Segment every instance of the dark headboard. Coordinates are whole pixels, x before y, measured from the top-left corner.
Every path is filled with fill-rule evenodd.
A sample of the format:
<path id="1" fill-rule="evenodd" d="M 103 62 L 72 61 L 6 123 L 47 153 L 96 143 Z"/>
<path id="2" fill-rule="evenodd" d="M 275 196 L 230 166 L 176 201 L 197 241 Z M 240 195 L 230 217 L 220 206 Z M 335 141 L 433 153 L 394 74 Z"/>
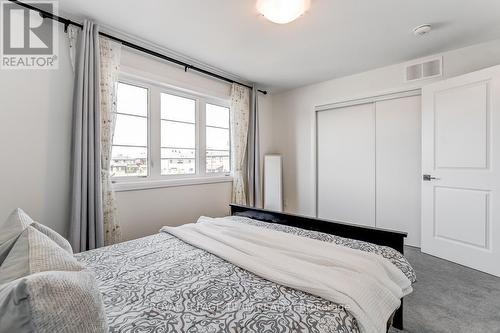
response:
<path id="1" fill-rule="evenodd" d="M 352 224 L 321 219 L 310 217 L 279 212 L 231 204 L 231 215 L 239 215 L 266 222 L 282 224 L 309 230 L 317 231 L 347 238 L 355 239 L 393 248 L 401 253 L 404 253 L 404 240 L 407 236 L 407 233 L 365 226 L 361 226 Z"/>

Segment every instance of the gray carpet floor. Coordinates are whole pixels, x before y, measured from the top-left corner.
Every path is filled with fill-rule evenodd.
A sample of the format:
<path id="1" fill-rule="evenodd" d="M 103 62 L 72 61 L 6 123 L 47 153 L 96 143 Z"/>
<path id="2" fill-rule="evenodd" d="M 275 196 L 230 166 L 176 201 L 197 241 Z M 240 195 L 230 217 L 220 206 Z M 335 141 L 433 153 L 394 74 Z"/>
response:
<path id="1" fill-rule="evenodd" d="M 406 297 L 404 303 L 404 317 L 405 331 L 400 331 L 393 329 L 391 333 L 401 332 L 420 333 L 448 332 L 453 333 L 500 333 L 500 278 L 495 277 L 451 262 L 421 253 L 419 248 L 406 247 L 405 255 L 416 270 L 418 280 L 414 287 L 413 293 Z"/>

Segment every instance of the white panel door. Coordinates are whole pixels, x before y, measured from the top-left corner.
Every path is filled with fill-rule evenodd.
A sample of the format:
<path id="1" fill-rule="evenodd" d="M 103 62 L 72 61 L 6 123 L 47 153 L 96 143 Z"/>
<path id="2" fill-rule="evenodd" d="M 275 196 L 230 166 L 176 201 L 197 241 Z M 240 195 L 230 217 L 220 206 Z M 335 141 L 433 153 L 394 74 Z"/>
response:
<path id="1" fill-rule="evenodd" d="M 317 179 L 318 217 L 370 226 L 375 226 L 375 118 L 374 103 L 317 112 Z"/>
<path id="2" fill-rule="evenodd" d="M 500 65 L 483 70 L 433 84 L 424 88 L 422 98 L 422 167 L 427 179 L 422 181 L 422 251 L 446 259 L 495 275 L 500 276 Z"/>
<path id="3" fill-rule="evenodd" d="M 376 223 L 377 227 L 407 232 L 409 236 L 404 240 L 407 245 L 420 247 L 421 219 L 421 205 L 420 201 L 421 193 L 421 96 L 412 96 L 380 101 L 376 102 Z"/>

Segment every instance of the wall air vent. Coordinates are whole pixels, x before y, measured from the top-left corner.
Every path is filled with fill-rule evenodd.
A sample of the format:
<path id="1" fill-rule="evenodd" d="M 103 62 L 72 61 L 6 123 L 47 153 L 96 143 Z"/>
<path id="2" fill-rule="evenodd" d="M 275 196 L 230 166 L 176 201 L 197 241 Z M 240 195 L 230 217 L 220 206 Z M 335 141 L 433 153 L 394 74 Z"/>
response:
<path id="1" fill-rule="evenodd" d="M 442 61 L 442 57 L 438 57 L 440 58 L 435 58 L 421 62 L 410 64 L 405 67 L 406 72 L 405 75 L 405 81 L 407 82 L 421 80 L 436 77 L 442 76 L 442 68 L 443 70 Z"/>

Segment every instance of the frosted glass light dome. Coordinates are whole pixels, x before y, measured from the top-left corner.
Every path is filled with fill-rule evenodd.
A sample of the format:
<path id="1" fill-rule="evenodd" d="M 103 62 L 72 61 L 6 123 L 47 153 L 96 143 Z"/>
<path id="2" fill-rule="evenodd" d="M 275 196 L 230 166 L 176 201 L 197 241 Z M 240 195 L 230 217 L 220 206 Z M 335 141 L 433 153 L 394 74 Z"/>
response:
<path id="1" fill-rule="evenodd" d="M 310 4 L 310 0 L 257 0 L 257 10 L 267 19 L 275 23 L 281 24 L 285 24 L 293 21 L 298 18 L 306 12 L 309 8 Z"/>

